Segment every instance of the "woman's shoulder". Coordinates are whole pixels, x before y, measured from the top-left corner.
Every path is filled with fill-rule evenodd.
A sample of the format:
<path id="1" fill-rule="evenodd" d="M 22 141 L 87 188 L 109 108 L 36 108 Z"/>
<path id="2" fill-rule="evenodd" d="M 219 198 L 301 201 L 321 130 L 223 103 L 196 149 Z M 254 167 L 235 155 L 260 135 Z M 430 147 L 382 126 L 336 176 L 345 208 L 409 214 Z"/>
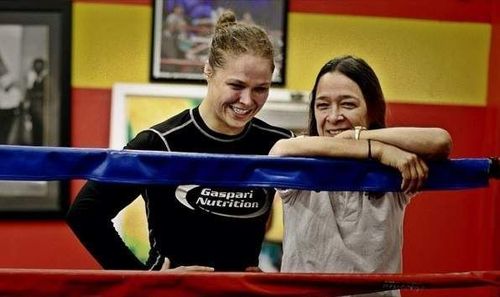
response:
<path id="1" fill-rule="evenodd" d="M 160 123 L 153 125 L 151 128 L 140 131 L 132 140 L 130 140 L 125 149 L 146 150 L 169 150 L 165 137 L 165 135 L 172 131 L 176 130 L 180 127 L 185 126 L 185 124 L 189 122 L 191 118 L 188 109 Z"/>
<path id="2" fill-rule="evenodd" d="M 192 120 L 192 119 L 189 108 L 171 117 L 166 119 L 163 121 L 152 126 L 150 129 L 158 131 L 161 133 L 166 133 L 171 130 L 183 125 Z"/>
<path id="3" fill-rule="evenodd" d="M 166 150 L 165 145 L 164 145 L 160 135 L 151 129 L 147 129 L 149 130 L 144 130 L 138 133 L 133 139 L 129 141 L 125 147 L 125 149 L 136 150 Z"/>

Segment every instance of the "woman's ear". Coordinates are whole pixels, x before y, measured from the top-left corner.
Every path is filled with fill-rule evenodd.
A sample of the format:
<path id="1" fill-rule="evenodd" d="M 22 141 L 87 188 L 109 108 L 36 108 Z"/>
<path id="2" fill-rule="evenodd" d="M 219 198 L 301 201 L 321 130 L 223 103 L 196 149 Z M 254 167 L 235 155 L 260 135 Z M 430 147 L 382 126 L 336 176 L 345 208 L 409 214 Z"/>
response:
<path id="1" fill-rule="evenodd" d="M 207 80 L 212 77 L 213 73 L 213 68 L 209 65 L 208 61 L 207 63 L 205 63 L 203 72 L 204 74 L 205 79 L 207 79 Z"/>

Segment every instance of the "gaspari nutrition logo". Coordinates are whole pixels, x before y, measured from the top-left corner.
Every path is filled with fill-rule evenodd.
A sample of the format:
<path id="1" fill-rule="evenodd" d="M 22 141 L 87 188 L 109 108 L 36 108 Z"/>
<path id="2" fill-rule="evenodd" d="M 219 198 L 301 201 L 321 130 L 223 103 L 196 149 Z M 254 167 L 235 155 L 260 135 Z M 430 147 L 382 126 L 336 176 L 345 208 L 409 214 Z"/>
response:
<path id="1" fill-rule="evenodd" d="M 182 185 L 177 187 L 175 195 L 178 201 L 187 207 L 193 210 L 199 210 L 221 216 L 240 218 L 248 218 L 257 217 L 265 213 L 269 209 L 270 204 L 267 198 L 267 192 L 265 189 L 253 188 L 227 188 L 209 187 L 193 185 Z"/>

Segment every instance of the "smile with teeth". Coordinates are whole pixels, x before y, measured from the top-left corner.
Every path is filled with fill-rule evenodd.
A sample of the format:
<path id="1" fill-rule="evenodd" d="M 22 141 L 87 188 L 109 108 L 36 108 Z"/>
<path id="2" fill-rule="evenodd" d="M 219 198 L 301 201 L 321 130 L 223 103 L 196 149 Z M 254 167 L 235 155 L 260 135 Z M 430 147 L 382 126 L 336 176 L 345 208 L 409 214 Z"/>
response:
<path id="1" fill-rule="evenodd" d="M 235 106 L 231 106 L 231 108 L 236 114 L 241 115 L 249 115 L 247 114 L 251 113 L 251 109 L 240 108 Z"/>
<path id="2" fill-rule="evenodd" d="M 334 136 L 339 134 L 344 131 L 349 130 L 347 129 L 328 129 L 325 131 L 329 134 Z"/>

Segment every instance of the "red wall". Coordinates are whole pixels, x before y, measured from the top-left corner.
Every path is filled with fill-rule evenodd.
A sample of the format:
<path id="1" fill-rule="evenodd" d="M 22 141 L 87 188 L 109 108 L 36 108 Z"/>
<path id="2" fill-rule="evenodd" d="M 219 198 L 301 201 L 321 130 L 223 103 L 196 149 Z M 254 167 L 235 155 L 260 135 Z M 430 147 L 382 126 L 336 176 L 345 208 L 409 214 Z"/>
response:
<path id="1" fill-rule="evenodd" d="M 488 130 L 492 135 L 488 138 L 492 139 L 490 144 L 494 151 L 496 156 L 500 156 L 500 3 L 497 1 L 493 1 L 492 6 L 492 33 L 490 55 L 490 65 L 488 89 L 488 104 L 490 111 Z M 496 270 L 500 270 L 500 183 L 496 182 L 490 189 L 489 194 L 495 197 L 493 208 L 495 212 L 494 220 L 493 239 L 493 249 L 495 252 L 494 267 Z"/>
<path id="2" fill-rule="evenodd" d="M 410 204 L 407 212 L 405 233 L 404 266 L 405 272 L 440 272 L 482 270 L 500 270 L 500 206 L 498 181 L 486 189 L 455 192 L 427 192 L 420 195 Z M 449 130 L 454 140 L 453 157 L 481 157 L 491 155 L 500 155 L 500 125 L 498 113 L 500 105 L 500 5 L 495 1 L 476 0 L 472 1 L 444 1 L 450 9 L 426 9 L 441 2 L 426 0 L 415 4 L 419 10 L 410 5 L 399 8 L 411 17 L 425 14 L 430 18 L 463 20 L 489 22 L 493 23 L 489 80 L 488 107 L 477 107 L 389 104 L 389 124 L 403 125 L 439 126 Z M 99 267 L 79 243 L 63 221 L 0 221 L 0 237 L 4 238 L 3 251 L 0 255 L 0 267 L 23 268 L 67 268 L 94 269 Z M 72 93 L 72 145 L 80 147 L 108 147 L 111 90 L 107 89 L 74 89 Z M 345 5 L 345 11 L 330 11 L 330 13 L 344 13 L 355 14 L 361 10 L 366 14 L 373 14 L 378 9 L 368 0 L 342 1 Z M 291 11 L 321 10 L 330 7 L 325 0 L 292 0 L 290 6 Z M 72 187 L 72 198 L 83 182 L 76 181 Z M 133 4 L 150 1 L 128 1 Z M 389 14 L 394 10 L 383 10 Z M 437 291 L 434 296 L 441 296 Z"/>

